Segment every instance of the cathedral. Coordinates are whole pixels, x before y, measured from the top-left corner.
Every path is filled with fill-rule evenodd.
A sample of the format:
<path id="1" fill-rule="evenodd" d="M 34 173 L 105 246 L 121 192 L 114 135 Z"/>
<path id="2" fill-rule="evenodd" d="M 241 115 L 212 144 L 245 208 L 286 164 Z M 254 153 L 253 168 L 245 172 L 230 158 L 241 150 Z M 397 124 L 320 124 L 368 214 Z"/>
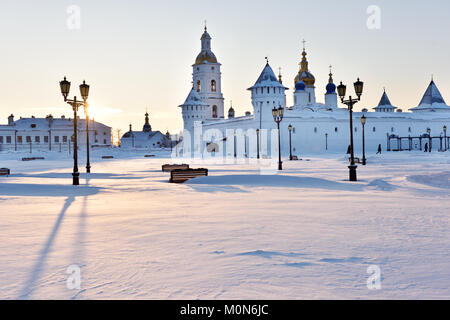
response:
<path id="1" fill-rule="evenodd" d="M 257 132 L 259 147 L 264 156 L 270 157 L 271 151 L 278 142 L 274 138 L 273 132 L 276 127 L 272 112 L 274 108 L 283 110 L 284 117 L 280 124 L 281 152 L 285 157 L 291 150 L 295 154 L 306 154 L 330 152 L 345 152 L 349 144 L 350 129 L 349 124 L 349 113 L 347 107 L 339 107 L 338 98 L 331 68 L 328 77 L 328 82 L 323 87 L 323 102 L 318 101 L 316 93 L 316 80 L 310 69 L 305 46 L 302 51 L 299 71 L 293 78 L 293 106 L 286 105 L 286 95 L 290 89 L 283 84 L 281 75 L 276 76 L 268 61 L 254 84 L 246 90 L 250 92 L 253 112 L 247 112 L 244 116 L 237 117 L 232 105 L 228 111 L 226 119 L 224 109 L 224 97 L 221 90 L 221 65 L 212 50 L 211 37 L 205 26 L 201 39 L 201 50 L 192 66 L 193 70 L 193 85 L 184 103 L 180 105 L 184 126 L 184 147 L 186 152 L 205 152 L 210 144 L 223 144 L 223 155 L 230 156 L 236 149 L 235 144 L 243 145 L 240 155 L 247 157 L 255 157 L 254 143 Z M 396 149 L 395 143 L 402 137 L 431 137 L 431 139 L 446 138 L 446 128 L 450 123 L 450 108 L 445 102 L 433 79 L 418 105 L 404 112 L 392 105 L 385 89 L 378 106 L 353 113 L 353 127 L 356 152 L 361 152 L 362 142 L 359 136 L 363 125 L 359 120 L 364 115 L 367 120 L 365 126 L 365 146 L 369 153 L 376 150 L 380 144 L 387 150 Z M 410 150 L 419 149 L 419 144 L 415 142 L 410 145 Z M 196 137 L 200 137 L 200 142 L 196 142 Z M 403 149 L 397 145 L 397 149 Z"/>

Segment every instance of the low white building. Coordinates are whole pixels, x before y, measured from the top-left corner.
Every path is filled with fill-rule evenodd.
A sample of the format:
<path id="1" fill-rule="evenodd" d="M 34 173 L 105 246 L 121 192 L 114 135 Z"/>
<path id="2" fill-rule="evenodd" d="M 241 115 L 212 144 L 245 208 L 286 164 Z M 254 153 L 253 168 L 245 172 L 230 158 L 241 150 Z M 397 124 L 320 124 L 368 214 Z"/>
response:
<path id="1" fill-rule="evenodd" d="M 153 131 L 149 122 L 149 115 L 147 112 L 145 115 L 145 123 L 142 131 L 132 131 L 132 126 L 130 123 L 130 130 L 123 135 L 121 139 L 120 145 L 122 148 L 151 149 L 156 149 L 170 147 L 171 140 L 169 134 L 164 135 L 159 131 Z"/>
<path id="2" fill-rule="evenodd" d="M 211 38 L 205 29 L 202 39 L 202 49 L 200 57 L 211 56 L 215 58 L 195 59 L 193 78 L 194 84 L 185 102 L 181 106 L 184 125 L 184 148 L 186 153 L 203 153 L 208 149 L 229 156 L 236 152 L 241 156 L 256 157 L 256 133 L 259 129 L 259 145 L 261 156 L 270 156 L 274 154 L 271 149 L 278 148 L 276 125 L 272 113 L 273 108 L 283 108 L 284 117 L 280 125 L 281 147 L 283 156 L 289 155 L 291 142 L 293 154 L 333 152 L 345 153 L 350 143 L 350 130 L 353 130 L 355 151 L 360 154 L 362 147 L 362 125 L 359 118 L 364 114 L 367 119 L 365 126 L 365 140 L 367 154 L 375 153 L 381 144 L 383 150 L 410 149 L 421 149 L 426 142 L 429 131 L 432 138 L 433 150 L 439 150 L 445 142 L 446 133 L 443 128 L 450 126 L 450 107 L 446 104 L 435 83 L 431 81 L 419 105 L 408 110 L 412 112 L 403 112 L 392 105 L 385 91 L 375 112 L 368 112 L 365 107 L 363 112 L 353 112 L 353 129 L 349 125 L 349 113 L 345 105 L 340 107 L 331 69 L 328 82 L 324 87 L 324 103 L 317 102 L 315 76 L 310 72 L 305 47 L 303 49 L 299 72 L 295 75 L 293 92 L 294 106 L 286 106 L 286 93 L 289 89 L 282 84 L 281 74 L 277 77 L 267 62 L 254 85 L 248 89 L 251 93 L 253 112 L 237 118 L 233 107 L 229 109 L 227 120 L 222 113 L 217 114 L 215 106 L 218 102 L 210 97 L 222 97 L 221 89 L 213 84 L 221 82 L 221 74 L 217 70 L 218 62 L 211 49 Z M 213 148 L 206 148 L 213 143 L 220 146 Z M 210 70 L 209 74 L 200 70 Z M 216 71 L 213 78 L 210 73 Z M 289 134 L 289 125 L 293 130 Z M 399 138 L 408 139 L 407 143 L 403 140 Z"/>
<path id="3" fill-rule="evenodd" d="M 73 119 L 64 117 L 56 118 L 50 115 L 45 118 L 37 118 L 33 116 L 30 118 L 21 118 L 15 121 L 13 115 L 8 116 L 8 124 L 4 125 L 0 125 L 0 150 L 27 150 L 31 148 L 35 150 L 43 150 L 56 151 L 66 149 L 73 144 Z M 91 147 L 111 147 L 111 127 L 105 125 L 94 120 L 90 120 L 89 127 L 89 137 Z M 78 143 L 79 147 L 86 147 L 86 120 L 78 118 L 77 129 Z"/>

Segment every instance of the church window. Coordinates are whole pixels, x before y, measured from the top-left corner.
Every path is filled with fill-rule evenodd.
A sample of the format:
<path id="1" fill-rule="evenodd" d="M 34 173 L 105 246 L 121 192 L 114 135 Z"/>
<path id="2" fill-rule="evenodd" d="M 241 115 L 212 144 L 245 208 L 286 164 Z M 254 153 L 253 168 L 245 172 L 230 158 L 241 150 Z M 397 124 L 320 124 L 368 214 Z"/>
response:
<path id="1" fill-rule="evenodd" d="M 276 94 L 276 88 L 273 88 L 273 93 Z"/>
<path id="2" fill-rule="evenodd" d="M 293 132 L 295 135 L 295 127 L 293 127 Z"/>
<path id="3" fill-rule="evenodd" d="M 355 127 L 355 132 L 357 132 L 357 127 Z"/>
<path id="4" fill-rule="evenodd" d="M 22 144 L 22 136 L 18 136 L 17 138 L 17 142 L 21 144 Z"/>
<path id="5" fill-rule="evenodd" d="M 0 144 L 3 144 L 3 136 L 0 136 Z"/>
<path id="6" fill-rule="evenodd" d="M 12 141 L 11 136 L 7 136 L 6 138 L 6 142 L 7 144 L 11 144 L 11 139 Z"/>
<path id="7" fill-rule="evenodd" d="M 63 143 L 67 143 L 67 136 L 63 136 Z"/>
<path id="8" fill-rule="evenodd" d="M 59 143 L 59 136 L 54 136 L 54 141 L 55 143 Z"/>
<path id="9" fill-rule="evenodd" d="M 267 88 L 267 92 L 269 95 L 270 91 L 270 88 L 268 86 Z"/>
<path id="10" fill-rule="evenodd" d="M 201 83 L 199 79 L 197 82 L 197 92 L 200 92 L 201 88 Z"/>
<path id="11" fill-rule="evenodd" d="M 338 127 L 335 127 L 335 132 L 338 132 Z"/>
<path id="12" fill-rule="evenodd" d="M 212 116 L 213 118 L 217 118 L 217 107 L 215 104 L 212 109 Z"/>
<path id="13" fill-rule="evenodd" d="M 408 130 L 408 132 L 411 132 L 411 127 L 409 127 Z"/>
<path id="14" fill-rule="evenodd" d="M 31 137 L 32 136 L 26 136 L 26 141 L 27 143 L 31 143 L 32 142 Z"/>
<path id="15" fill-rule="evenodd" d="M 317 127 L 315 127 L 314 130 L 315 133 L 317 133 Z"/>
<path id="16" fill-rule="evenodd" d="M 394 132 L 394 127 L 391 127 L 391 132 Z"/>
<path id="17" fill-rule="evenodd" d="M 215 70 L 215 67 L 213 66 L 212 65 L 211 70 Z"/>
<path id="18" fill-rule="evenodd" d="M 216 82 L 217 81 L 213 80 L 211 82 L 211 90 L 212 92 L 216 92 Z"/>
<path id="19" fill-rule="evenodd" d="M 48 143 L 49 141 L 49 137 L 48 136 L 44 136 L 44 143 Z"/>
<path id="20" fill-rule="evenodd" d="M 373 132 L 376 132 L 376 127 L 373 127 Z"/>

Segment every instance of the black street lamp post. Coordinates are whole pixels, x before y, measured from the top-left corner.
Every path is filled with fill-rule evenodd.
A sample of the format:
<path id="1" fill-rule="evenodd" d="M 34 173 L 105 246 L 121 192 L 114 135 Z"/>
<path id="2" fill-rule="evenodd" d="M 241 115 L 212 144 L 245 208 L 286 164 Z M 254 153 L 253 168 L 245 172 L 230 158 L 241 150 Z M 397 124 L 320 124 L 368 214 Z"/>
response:
<path id="1" fill-rule="evenodd" d="M 278 154 L 279 158 L 278 165 L 278 170 L 282 170 L 281 152 L 280 137 L 280 122 L 282 121 L 284 113 L 284 110 L 280 105 L 278 109 L 274 107 L 272 110 L 273 117 L 275 122 L 277 123 L 278 135 Z"/>
<path id="2" fill-rule="evenodd" d="M 288 126 L 289 134 L 289 142 L 290 154 L 290 158 L 289 158 L 291 162 L 293 160 L 292 151 L 292 129 L 293 129 L 292 125 L 290 125 Z"/>
<path id="3" fill-rule="evenodd" d="M 429 144 L 428 149 L 430 153 L 432 148 L 432 143 L 431 130 L 430 128 L 427 128 L 427 131 L 429 139 Z"/>
<path id="4" fill-rule="evenodd" d="M 234 139 L 234 158 L 237 158 L 237 154 L 236 141 L 236 132 L 233 133 Z"/>
<path id="5" fill-rule="evenodd" d="M 259 144 L 260 136 L 260 129 L 256 129 L 257 141 L 257 159 L 261 158 L 260 157 L 260 148 Z"/>
<path id="6" fill-rule="evenodd" d="M 353 118 L 352 120 L 353 107 L 356 103 L 360 101 L 360 98 L 362 94 L 363 88 L 363 83 L 359 79 L 354 84 L 355 92 L 358 98 L 354 100 L 350 95 L 348 100 L 344 100 L 346 93 L 346 86 L 341 83 L 338 87 L 338 93 L 340 97 L 343 104 L 347 105 L 349 111 L 350 123 L 349 121 L 350 129 L 350 144 L 351 152 L 350 165 L 348 166 L 349 170 L 349 181 L 357 181 L 357 176 L 356 169 L 357 167 L 355 163 L 354 153 L 353 132 Z"/>
<path id="7" fill-rule="evenodd" d="M 326 150 L 328 150 L 328 133 L 325 133 L 326 143 Z"/>
<path id="8" fill-rule="evenodd" d="M 444 148 L 446 152 L 448 148 L 447 133 L 447 126 L 445 125 L 443 126 L 444 136 L 444 145 L 445 147 Z"/>
<path id="9" fill-rule="evenodd" d="M 86 149 L 87 153 L 86 172 L 90 173 L 91 166 L 90 163 L 90 153 L 89 132 L 89 111 L 88 113 L 89 103 L 88 105 L 87 100 L 89 93 L 89 85 L 87 85 L 84 80 L 83 82 L 84 83 L 80 85 L 80 92 L 83 99 L 83 103 L 86 120 Z"/>
<path id="10" fill-rule="evenodd" d="M 64 101 L 69 104 L 72 108 L 74 113 L 74 140 L 73 147 L 74 153 L 73 160 L 74 158 L 73 174 L 72 172 L 73 180 L 73 185 L 79 185 L 78 157 L 78 151 L 77 153 L 78 146 L 77 125 L 78 115 L 77 117 L 78 108 L 81 106 L 85 106 L 89 91 L 89 86 L 84 83 L 80 85 L 80 89 L 81 95 L 84 100 L 83 102 L 78 100 L 76 96 L 72 99 L 66 99 L 69 93 L 71 84 L 64 76 L 64 80 L 60 82 L 60 86 L 61 92 L 64 98 Z"/>
<path id="11" fill-rule="evenodd" d="M 361 117 L 362 131 L 362 150 L 363 154 L 362 159 L 362 165 L 366 165 L 365 148 L 365 130 L 366 118 L 364 115 Z"/>

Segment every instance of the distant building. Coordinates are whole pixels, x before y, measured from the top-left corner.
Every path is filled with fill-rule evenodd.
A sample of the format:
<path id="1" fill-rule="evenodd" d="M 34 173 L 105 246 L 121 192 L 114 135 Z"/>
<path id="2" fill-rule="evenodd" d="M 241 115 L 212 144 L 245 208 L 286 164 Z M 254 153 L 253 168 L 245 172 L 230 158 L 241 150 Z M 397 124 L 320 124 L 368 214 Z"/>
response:
<path id="1" fill-rule="evenodd" d="M 171 139 L 170 141 L 170 136 L 162 134 L 160 131 L 153 131 L 149 122 L 149 115 L 147 112 L 145 115 L 145 122 L 142 131 L 132 131 L 132 126 L 130 123 L 130 130 L 123 135 L 121 139 L 121 144 L 120 144 L 122 148 L 147 148 L 149 149 L 170 147 Z"/>
<path id="2" fill-rule="evenodd" d="M 49 114 L 46 118 L 37 118 L 33 116 L 30 118 L 21 118 L 14 121 L 14 115 L 9 115 L 7 125 L 0 125 L 0 150 L 18 150 L 27 149 L 30 147 L 41 150 L 58 150 L 63 147 L 67 148 L 73 141 L 73 119 L 64 117 L 56 118 Z M 105 125 L 90 119 L 89 130 L 90 145 L 93 147 L 107 147 L 111 146 L 111 127 Z M 79 147 L 86 145 L 86 119 L 78 119 L 77 129 L 78 143 Z"/>

